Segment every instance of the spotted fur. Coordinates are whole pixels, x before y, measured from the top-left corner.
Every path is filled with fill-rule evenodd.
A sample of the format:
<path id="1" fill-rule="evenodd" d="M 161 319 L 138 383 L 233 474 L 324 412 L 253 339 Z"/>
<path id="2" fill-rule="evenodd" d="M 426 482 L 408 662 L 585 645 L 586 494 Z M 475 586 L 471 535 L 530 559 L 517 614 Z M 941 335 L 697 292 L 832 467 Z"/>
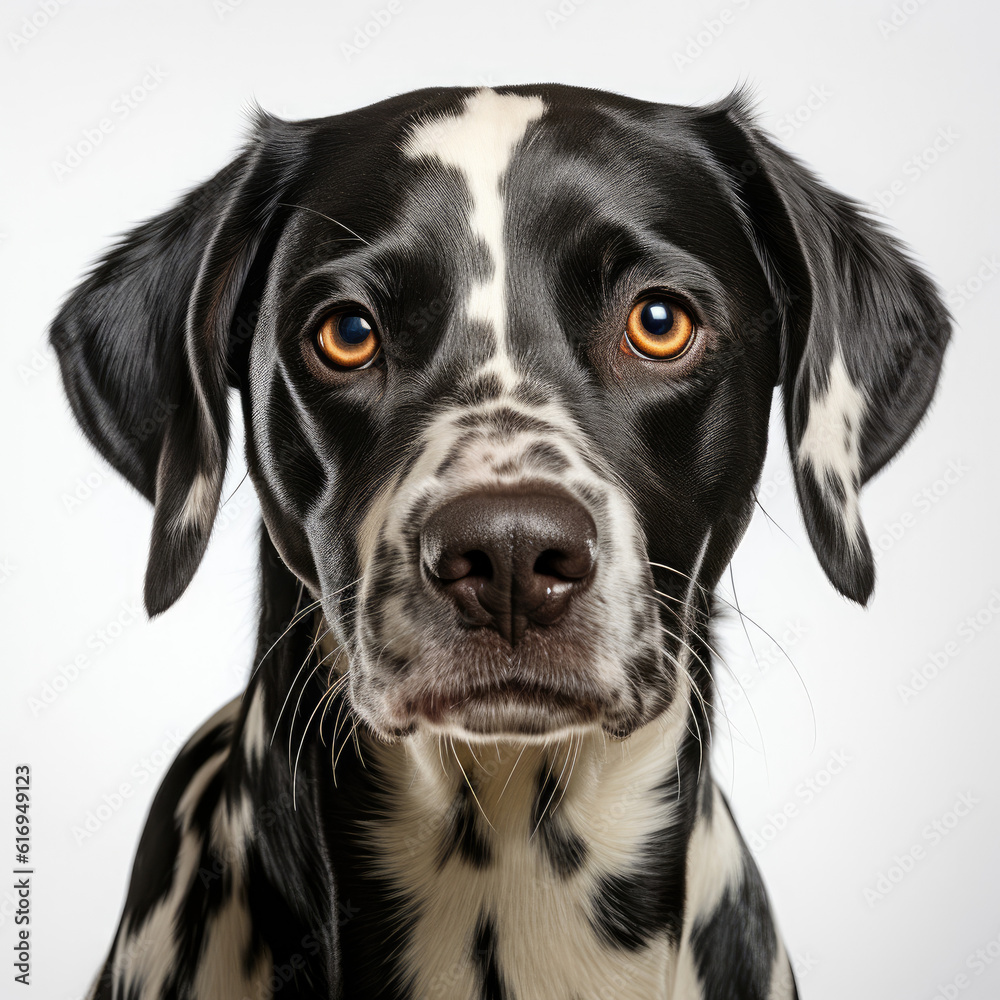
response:
<path id="1" fill-rule="evenodd" d="M 241 394 L 250 474 L 262 505 L 260 627 L 248 689 L 214 717 L 184 747 L 157 793 L 137 853 L 120 926 L 90 996 L 95 1000 L 337 997 L 382 1000 L 786 1000 L 797 991 L 760 877 L 711 774 L 713 591 L 752 514 L 774 387 L 780 384 L 797 489 L 810 538 L 834 586 L 864 603 L 875 580 L 858 498 L 861 487 L 903 444 L 929 405 L 948 335 L 948 321 L 931 282 L 857 206 L 825 187 L 756 128 L 739 94 L 706 109 L 657 105 L 590 90 L 550 86 L 424 90 L 335 118 L 293 123 L 258 114 L 248 147 L 211 181 L 123 239 L 71 296 L 52 326 L 68 396 L 84 430 L 109 461 L 156 505 L 145 599 L 152 614 L 176 601 L 199 564 L 218 505 L 228 440 L 228 387 Z M 509 632 L 464 619 L 430 574 L 429 522 L 461 500 L 517 496 L 570 504 L 587 534 L 588 574 L 557 616 Z M 689 311 L 697 331 L 687 352 L 668 363 L 639 359 L 621 347 L 631 305 L 654 293 Z M 331 368 L 316 349 L 316 326 L 347 303 L 369 315 L 381 338 L 378 357 L 358 371 Z"/>

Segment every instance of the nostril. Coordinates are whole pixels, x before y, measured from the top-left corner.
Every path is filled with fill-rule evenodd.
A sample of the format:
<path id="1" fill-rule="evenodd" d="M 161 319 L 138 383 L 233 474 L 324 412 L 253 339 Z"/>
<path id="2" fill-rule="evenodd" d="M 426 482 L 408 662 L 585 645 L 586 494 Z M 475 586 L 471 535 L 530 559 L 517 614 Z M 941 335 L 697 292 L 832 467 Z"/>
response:
<path id="1" fill-rule="evenodd" d="M 444 582 L 451 582 L 471 577 L 477 577 L 488 581 L 493 578 L 493 565 L 488 555 L 480 550 L 470 550 L 465 553 L 443 556 L 436 567 L 432 569 L 433 576 Z"/>
<path id="2" fill-rule="evenodd" d="M 537 575 L 553 577 L 560 580 L 577 581 L 587 577 L 593 568 L 593 558 L 589 547 L 581 547 L 577 552 L 568 552 L 556 549 L 549 549 L 542 552 L 537 558 L 533 567 L 533 573 Z"/>

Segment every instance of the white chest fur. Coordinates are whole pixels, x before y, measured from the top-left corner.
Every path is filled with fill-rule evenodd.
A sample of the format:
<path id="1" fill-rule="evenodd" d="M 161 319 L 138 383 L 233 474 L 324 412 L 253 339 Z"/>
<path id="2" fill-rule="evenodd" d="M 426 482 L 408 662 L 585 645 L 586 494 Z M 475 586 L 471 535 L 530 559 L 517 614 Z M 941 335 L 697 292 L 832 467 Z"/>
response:
<path id="1" fill-rule="evenodd" d="M 679 811 L 662 789 L 676 770 L 675 745 L 686 709 L 682 704 L 619 745 L 597 731 L 578 734 L 551 744 L 455 744 L 445 737 L 421 736 L 379 750 L 381 770 L 392 777 L 393 816 L 371 824 L 372 866 L 416 906 L 419 914 L 402 958 L 403 974 L 411 979 L 415 999 L 479 1000 L 488 965 L 504 984 L 507 1000 L 646 1000 L 670 997 L 677 951 L 662 934 L 640 949 L 624 949 L 602 939 L 593 922 L 593 898 L 602 878 L 633 870 L 651 836 L 677 822 Z M 586 845 L 582 863 L 572 871 L 557 870 L 538 824 L 539 774 L 561 779 L 550 803 L 541 802 L 555 827 Z M 477 865 L 459 851 L 443 851 L 464 785 L 476 830 L 488 848 L 488 860 Z M 489 924 L 489 955 L 483 954 L 483 923 Z"/>

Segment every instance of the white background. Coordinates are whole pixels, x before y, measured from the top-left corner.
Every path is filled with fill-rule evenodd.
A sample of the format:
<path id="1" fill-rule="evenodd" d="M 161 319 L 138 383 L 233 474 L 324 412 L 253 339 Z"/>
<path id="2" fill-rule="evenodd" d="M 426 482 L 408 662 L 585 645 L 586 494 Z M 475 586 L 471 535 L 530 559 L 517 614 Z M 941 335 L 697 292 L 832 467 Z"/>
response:
<path id="1" fill-rule="evenodd" d="M 805 538 L 790 486 L 780 424 L 776 422 L 761 497 L 777 528 L 758 515 L 734 564 L 740 606 L 784 645 L 791 663 L 761 631 L 732 617 L 720 625 L 720 646 L 741 687 L 720 667 L 731 727 L 720 717 L 714 767 L 760 862 L 806 998 L 995 997 L 1000 991 L 1000 960 L 979 972 L 966 962 L 980 948 L 1000 955 L 998 734 L 1000 573 L 997 569 L 996 379 L 1000 361 L 996 324 L 1000 290 L 997 219 L 997 9 L 984 3 L 909 0 L 893 14 L 893 0 L 816 5 L 786 0 L 718 0 L 688 4 L 590 0 L 578 5 L 536 0 L 475 5 L 457 0 L 398 0 L 400 10 L 362 50 L 344 51 L 382 0 L 343 3 L 186 0 L 150 4 L 48 3 L 7 2 L 0 17 L 4 178 L 0 190 L 0 273 L 2 280 L 0 599 L 3 614 L 0 787 L 12 802 L 14 763 L 32 764 L 34 993 L 14 992 L 9 877 L 0 877 L 0 995 L 79 998 L 110 942 L 145 811 L 172 748 L 245 682 L 254 622 L 256 513 L 248 484 L 236 491 L 196 581 L 174 610 L 150 624 L 138 608 L 151 511 L 95 454 L 72 422 L 44 332 L 62 297 L 115 234 L 154 213 L 223 164 L 241 141 L 248 101 L 288 117 L 326 116 L 425 85 L 563 81 L 670 103 L 702 103 L 748 80 L 764 123 L 835 186 L 872 205 L 881 191 L 884 213 L 947 292 L 959 324 L 935 405 L 913 443 L 864 494 L 864 517 L 880 550 L 878 590 L 867 612 L 844 601 L 827 584 Z M 919 693 L 904 700 L 899 689 L 951 641 L 956 652 Z M 69 150 L 105 117 L 114 125 L 97 147 L 65 171 Z M 13 867 L 13 830 L 0 831 L 0 872 Z M 916 845 L 923 851 L 907 873 L 891 868 Z M 951 807 L 965 793 L 976 805 L 956 823 Z M 135 88 L 140 97 L 130 109 L 119 96 Z M 243 474 L 238 454 L 229 490 Z"/>

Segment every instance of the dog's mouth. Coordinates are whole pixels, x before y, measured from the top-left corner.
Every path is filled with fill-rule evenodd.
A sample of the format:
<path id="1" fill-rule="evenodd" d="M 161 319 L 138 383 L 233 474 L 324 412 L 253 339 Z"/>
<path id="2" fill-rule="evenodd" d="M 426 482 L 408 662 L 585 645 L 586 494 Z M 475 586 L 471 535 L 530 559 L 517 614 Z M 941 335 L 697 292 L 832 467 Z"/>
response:
<path id="1" fill-rule="evenodd" d="M 487 686 L 440 686 L 412 693 L 402 693 L 391 701 L 390 715 L 404 723 L 396 727 L 397 731 L 412 731 L 419 728 L 461 736 L 486 738 L 548 736 L 563 730 L 597 726 L 614 706 L 612 699 L 589 690 L 572 690 L 543 683 L 507 680 Z"/>
<path id="2" fill-rule="evenodd" d="M 550 662 L 548 670 L 542 670 L 536 657 L 518 661 L 505 657 L 474 656 L 465 648 L 466 657 L 431 655 L 410 665 L 405 675 L 385 679 L 385 683 L 371 686 L 357 678 L 352 687 L 352 702 L 377 733 L 393 740 L 422 730 L 466 739 L 547 738 L 572 730 L 602 728 L 615 737 L 628 728 L 638 709 L 628 685 L 614 683 L 585 666 L 572 669 L 565 662 L 560 666 Z"/>

